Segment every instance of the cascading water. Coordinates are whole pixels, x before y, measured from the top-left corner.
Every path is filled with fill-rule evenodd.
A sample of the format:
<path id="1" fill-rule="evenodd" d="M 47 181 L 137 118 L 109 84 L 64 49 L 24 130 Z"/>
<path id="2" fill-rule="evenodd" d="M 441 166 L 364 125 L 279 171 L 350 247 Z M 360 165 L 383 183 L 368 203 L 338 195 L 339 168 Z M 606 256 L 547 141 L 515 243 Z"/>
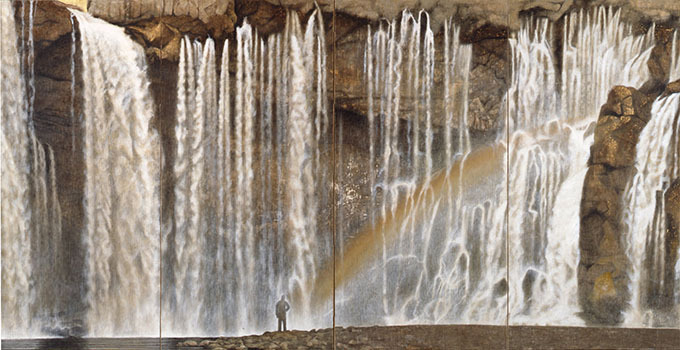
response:
<path id="1" fill-rule="evenodd" d="M 355 285 L 342 287 L 344 300 L 338 302 L 338 312 L 343 323 L 503 323 L 505 318 L 505 292 L 509 289 L 509 309 L 512 323 L 581 325 L 576 294 L 580 195 L 586 171 L 593 124 L 611 88 L 617 84 L 640 87 L 648 78 L 647 61 L 654 43 L 652 27 L 646 35 L 634 36 L 630 25 L 622 24 L 619 11 L 599 8 L 569 15 L 565 18 L 560 86 L 555 67 L 552 24 L 545 20 L 525 20 L 520 30 L 510 41 L 512 80 L 506 97 L 509 125 L 499 133 L 497 145 L 490 149 L 471 147 L 466 116 L 466 99 L 444 99 L 445 121 L 443 126 L 433 126 L 429 116 L 432 112 L 431 83 L 432 60 L 430 31 L 411 16 L 405 13 L 398 30 L 395 21 L 371 34 L 367 43 L 365 68 L 369 90 L 369 120 L 374 119 L 373 108 L 379 108 L 381 120 L 376 141 L 371 135 L 370 160 L 381 150 L 380 170 L 370 182 L 383 191 L 374 207 L 378 217 L 399 218 L 399 224 L 382 220 L 375 230 L 380 248 L 376 262 L 352 280 Z M 449 96 L 451 86 L 466 86 L 453 81 L 466 81 L 470 58 L 465 55 L 466 45 L 459 45 L 455 28 L 452 40 L 447 24 L 444 41 L 445 70 L 444 91 Z M 444 162 L 433 166 L 432 132 L 441 127 L 444 135 Z M 404 141 L 394 141 L 396 118 L 407 119 L 411 136 Z M 509 286 L 505 278 L 505 226 L 509 229 Z M 400 116 L 400 100 L 415 106 L 412 115 Z M 343 307 L 358 304 L 368 311 L 357 317 Z M 481 161 L 485 163 L 484 180 L 474 179 Z M 405 70 L 409 87 L 400 86 L 400 74 Z M 382 286 L 381 291 L 365 293 L 367 285 Z M 510 145 L 509 164 L 505 164 L 506 137 Z M 458 145 L 452 145 L 452 132 L 458 131 Z M 380 94 L 379 107 L 375 106 L 373 91 Z M 395 199 L 412 204 L 395 206 Z M 510 194 L 508 203 L 505 199 L 506 188 Z M 509 202 L 507 223 L 504 215 Z M 432 172 L 435 167 L 444 168 L 439 172 Z M 402 50 L 408 57 L 402 60 Z"/>
<path id="2" fill-rule="evenodd" d="M 303 30 L 297 15 L 289 14 L 284 32 L 261 37 L 245 20 L 232 42 L 225 41 L 219 66 L 215 41 L 180 41 L 174 154 L 165 154 L 173 180 L 171 213 L 160 227 L 160 143 L 151 123 L 153 116 L 144 52 L 119 28 L 72 10 L 72 28 L 78 22 L 82 63 L 85 177 L 86 321 L 90 336 L 158 336 L 204 335 L 253 333 L 273 328 L 272 304 L 284 293 L 293 307 L 289 319 L 297 329 L 328 326 L 331 303 L 314 304 L 312 291 L 330 254 L 331 236 L 324 234 L 330 202 L 327 161 L 329 132 L 323 16 L 313 13 Z M 501 128 L 494 146 L 473 146 L 467 112 L 472 46 L 460 43 L 460 30 L 451 20 L 444 22 L 443 37 L 435 36 L 425 11 L 368 29 L 364 66 L 368 98 L 368 176 L 370 207 L 362 219 L 370 240 L 377 242 L 378 257 L 338 290 L 337 312 L 341 324 L 468 323 L 504 323 L 507 299 L 512 324 L 580 325 L 577 285 L 579 203 L 598 110 L 615 84 L 639 87 L 650 77 L 646 66 L 654 41 L 654 28 L 637 37 L 612 9 L 599 8 L 565 16 L 560 64 L 556 64 L 552 23 L 527 18 L 509 41 L 511 76 Z M 29 14 L 18 41 L 10 2 L 2 2 L 2 289 L 3 337 L 33 336 L 52 326 L 60 301 L 50 292 L 59 277 L 61 228 L 54 151 L 37 140 L 32 124 L 34 87 L 32 31 L 35 1 L 21 7 Z M 680 93 L 658 98 L 637 147 L 636 174 L 627 191 L 626 240 L 630 247 L 632 307 L 625 316 L 628 327 L 673 324 L 658 318 L 652 296 L 680 305 L 680 261 L 674 268 L 664 265 L 665 215 L 661 194 L 680 171 L 678 154 Z M 338 260 L 356 256 L 344 244 L 363 236 L 343 227 L 346 210 L 338 209 Z M 680 40 L 675 32 L 671 57 L 670 81 L 680 78 Z M 76 37 L 72 31 L 71 76 L 75 77 Z M 71 120 L 75 125 L 75 78 L 71 85 Z M 339 163 L 354 161 L 340 149 Z M 506 247 L 511 255 L 506 277 Z M 676 289 L 668 292 L 669 273 Z M 237 62 L 229 62 L 230 44 Z M 338 125 L 341 145 L 344 126 Z M 162 301 L 158 287 L 162 273 Z M 340 180 L 347 174 L 341 165 Z"/>
<path id="3" fill-rule="evenodd" d="M 2 311 L 3 335 L 29 327 L 30 317 L 30 296 L 24 291 L 29 290 L 31 275 L 29 226 L 31 217 L 29 187 L 30 170 L 28 149 L 29 145 L 27 112 L 25 108 L 24 81 L 21 75 L 19 54 L 17 50 L 17 40 L 14 28 L 13 10 L 9 2 L 3 2 L 2 7 L 2 110 L 2 259 Z M 7 198 L 16 198 L 12 202 Z"/>
<path id="4" fill-rule="evenodd" d="M 76 38 L 76 31 L 74 15 L 71 13 L 69 18 L 71 25 L 71 61 L 70 68 L 71 78 L 70 93 L 71 91 L 70 100 L 70 120 L 72 129 L 71 142 L 71 149 L 73 153 L 75 153 L 76 137 L 75 125 L 76 125 L 75 107 L 76 97 L 76 75 L 75 71 L 76 63 L 76 49 L 77 45 Z"/>
<path id="5" fill-rule="evenodd" d="M 27 29 L 22 19 L 20 45 L 26 51 L 18 52 L 13 8 L 10 2 L 0 4 L 2 36 L 2 89 L 1 93 L 2 119 L 1 149 L 2 159 L 2 209 L 1 213 L 2 229 L 2 338 L 28 337 L 43 333 L 44 329 L 54 326 L 59 299 L 53 289 L 57 282 L 60 263 L 61 215 L 56 186 L 56 165 L 53 151 L 49 145 L 44 145 L 37 140 L 32 119 L 33 103 L 35 91 L 33 72 L 33 15 L 36 3 L 32 1 L 22 3 L 22 12 L 29 5 L 29 24 Z"/>
<path id="6" fill-rule="evenodd" d="M 71 10 L 78 23 L 82 56 L 85 181 L 84 203 L 85 213 L 84 245 L 86 249 L 87 310 L 86 321 L 89 336 L 159 335 L 159 267 L 160 199 L 159 195 L 160 173 L 160 146 L 157 132 L 151 128 L 150 122 L 154 115 L 147 76 L 144 50 L 125 34 L 123 29 L 75 10 Z"/>
<path id="7" fill-rule="evenodd" d="M 529 65 L 529 70 L 513 69 L 513 77 L 524 77 L 525 81 L 513 81 L 510 91 L 530 91 L 524 97 L 510 102 L 510 121 L 516 124 L 511 136 L 510 197 L 509 217 L 511 256 L 522 257 L 510 267 L 511 292 L 510 296 L 512 320 L 517 323 L 579 325 L 583 323 L 577 314 L 580 310 L 576 298 L 576 272 L 578 260 L 579 207 L 592 137 L 591 126 L 597 119 L 599 107 L 604 103 L 611 88 L 616 85 L 640 87 L 648 78 L 647 61 L 654 43 L 652 27 L 645 36 L 634 36 L 630 26 L 620 22 L 620 12 L 598 7 L 591 12 L 572 13 L 565 18 L 562 58 L 562 80 L 558 96 L 556 92 L 554 62 L 551 52 L 552 31 L 546 22 L 539 23 L 531 32 L 530 52 L 539 53 L 539 63 Z M 533 129 L 528 129 L 516 121 L 528 119 Z M 515 51 L 514 58 L 524 62 L 522 51 Z M 538 102 L 532 99 L 539 91 L 545 93 Z M 534 78 L 537 76 L 547 77 L 547 81 Z"/>
<path id="8" fill-rule="evenodd" d="M 677 326 L 672 313 L 667 315 L 662 311 L 675 303 L 674 298 L 680 288 L 680 274 L 675 267 L 666 263 L 667 245 L 666 211 L 664 207 L 664 194 L 671 182 L 676 181 L 680 175 L 680 152 L 678 140 L 680 132 L 680 92 L 656 98 L 652 106 L 650 120 L 643 129 L 636 147 L 635 175 L 629 184 L 624 197 L 624 203 L 628 203 L 624 211 L 626 254 L 630 264 L 630 275 L 631 308 L 626 312 L 624 324 L 631 326 Z M 669 83 L 680 78 L 680 43 L 676 31 L 673 37 Z"/>
<path id="9" fill-rule="evenodd" d="M 467 91 L 472 49 L 470 45 L 460 44 L 458 28 L 448 21 L 444 25 L 444 104 L 444 116 L 436 125 L 433 113 L 436 57 L 434 35 L 429 24 L 429 16 L 422 11 L 415 17 L 404 11 L 400 24 L 395 20 L 373 32 L 369 29 L 365 58 L 365 70 L 368 89 L 370 150 L 369 160 L 371 192 L 376 213 L 370 215 L 366 236 L 375 236 L 380 256 L 375 263 L 361 271 L 352 285 L 341 287 L 342 299 L 338 300 L 337 308 L 341 323 L 366 324 L 378 322 L 395 323 L 439 323 L 467 319 L 485 323 L 501 322 L 505 301 L 493 289 L 505 276 L 501 269 L 481 267 L 497 266 L 502 251 L 480 246 L 476 241 L 482 232 L 497 235 L 488 239 L 503 245 L 502 211 L 489 210 L 490 203 L 483 200 L 490 192 L 462 193 L 464 164 L 471 148 L 467 117 Z M 444 133 L 444 164 L 436 164 L 433 143 L 435 132 Z M 499 186 L 493 195 L 498 203 L 504 203 L 501 179 L 491 174 L 488 181 L 491 187 Z M 442 190 L 448 194 L 442 200 L 440 181 L 442 171 L 459 180 L 447 181 Z M 384 217 L 401 218 L 395 227 L 388 227 Z M 403 115 L 404 102 L 413 107 L 413 114 Z M 481 304 L 490 305 L 495 312 L 479 312 Z M 374 125 L 374 107 L 378 112 L 377 131 Z M 373 173 L 373 162 L 378 162 L 378 171 Z M 357 307 L 366 311 L 356 314 Z M 408 135 L 403 138 L 403 127 Z M 349 259 L 348 254 L 339 259 Z M 454 142 L 454 130 L 458 134 Z"/>
<path id="10" fill-rule="evenodd" d="M 216 75 L 214 42 L 210 38 L 203 44 L 184 38 L 181 46 L 178 76 L 177 124 L 175 130 L 177 149 L 174 160 L 175 196 L 173 219 L 164 235 L 164 291 L 164 312 L 163 335 L 242 334 L 273 328 L 271 315 L 273 303 L 285 293 L 293 306 L 290 317 L 296 328 L 309 328 L 322 324 L 331 306 L 312 316 L 309 294 L 317 265 L 329 255 L 330 238 L 316 232 L 324 197 L 316 185 L 322 184 L 325 170 L 321 157 L 328 122 L 326 88 L 325 48 L 322 16 L 318 14 L 311 15 L 304 32 L 297 16 L 289 13 L 284 32 L 262 39 L 246 21 L 236 32 L 235 78 L 229 75 L 229 41 L 224 43 L 218 86 L 215 80 Z"/>

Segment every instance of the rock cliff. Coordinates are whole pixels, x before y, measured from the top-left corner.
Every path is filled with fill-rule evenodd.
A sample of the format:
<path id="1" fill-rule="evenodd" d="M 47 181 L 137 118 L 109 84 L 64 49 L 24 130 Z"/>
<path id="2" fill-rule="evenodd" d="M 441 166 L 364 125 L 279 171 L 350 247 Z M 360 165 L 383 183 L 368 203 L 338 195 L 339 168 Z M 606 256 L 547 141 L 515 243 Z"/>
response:
<path id="1" fill-rule="evenodd" d="M 657 43 L 648 64 L 650 79 L 639 91 L 629 87 L 617 86 L 611 92 L 606 103 L 601 109 L 595 132 L 594 143 L 591 148 L 588 171 L 584 182 L 580 213 L 580 234 L 579 238 L 580 258 L 578 270 L 579 298 L 587 321 L 597 324 L 619 324 L 622 320 L 622 314 L 630 301 L 627 272 L 631 263 L 626 256 L 622 236 L 624 232 L 623 212 L 625 204 L 624 195 L 628 185 L 635 175 L 636 146 L 641 132 L 651 117 L 651 105 L 659 95 L 678 92 L 679 81 L 666 85 L 669 75 L 672 29 L 661 27 L 655 33 Z M 667 236 L 665 262 L 669 271 L 673 271 L 677 257 L 677 225 L 673 221 L 677 214 L 670 214 L 668 227 L 671 234 Z M 665 199 L 675 198 L 670 188 Z"/>
<path id="2" fill-rule="evenodd" d="M 619 6 L 627 5 L 626 15 L 635 19 L 645 18 L 657 21 L 665 21 L 680 15 L 680 3 L 674 0 L 489 0 L 485 1 L 467 0 L 451 0 L 447 1 L 427 0 L 386 0 L 374 1 L 352 0 L 335 0 L 336 12 L 363 19 L 374 20 L 382 18 L 395 18 L 404 8 L 413 9 L 424 9 L 431 13 L 435 23 L 440 24 L 450 16 L 473 19 L 478 27 L 487 24 L 504 25 L 516 30 L 519 26 L 519 17 L 522 12 L 530 10 L 557 20 L 566 10 L 576 7 L 603 5 Z M 277 7 L 282 7 L 308 13 L 314 6 L 314 0 L 262 0 L 258 1 L 220 0 L 128 0 L 122 1 L 90 0 L 88 10 L 94 15 L 115 23 L 127 23 L 147 18 L 165 16 L 189 16 L 206 22 L 211 16 L 228 14 L 229 8 L 243 6 L 249 3 L 266 2 Z M 331 12 L 333 4 L 332 0 L 316 0 L 324 12 Z"/>
<path id="3" fill-rule="evenodd" d="M 635 149 L 640 133 L 649 120 L 653 99 L 632 88 L 617 86 L 610 93 L 606 104 L 602 107 L 595 131 L 595 140 L 591 150 L 589 168 L 584 182 L 581 206 L 581 225 L 579 241 L 581 256 L 578 269 L 579 289 L 579 298 L 588 319 L 594 323 L 615 324 L 621 322 L 621 312 L 629 300 L 625 250 L 621 243 L 623 204 L 622 198 L 634 168 L 635 156 Z"/>

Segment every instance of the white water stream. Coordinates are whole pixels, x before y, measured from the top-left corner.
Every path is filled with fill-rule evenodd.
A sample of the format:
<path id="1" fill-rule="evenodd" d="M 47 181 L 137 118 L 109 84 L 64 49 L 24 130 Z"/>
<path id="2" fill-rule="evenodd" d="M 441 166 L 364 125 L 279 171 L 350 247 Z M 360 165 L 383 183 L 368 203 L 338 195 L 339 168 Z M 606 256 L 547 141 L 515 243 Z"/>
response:
<path id="1" fill-rule="evenodd" d="M 290 318 L 296 327 L 311 328 L 328 319 L 325 315 L 330 309 L 310 318 L 310 285 L 320 264 L 327 257 L 330 238 L 319 236 L 316 224 L 324 197 L 320 188 L 326 172 L 320 158 L 328 124 L 326 88 L 325 49 L 322 16 L 314 14 L 309 18 L 304 32 L 297 15 L 289 13 L 284 32 L 263 38 L 246 22 L 236 30 L 236 42 L 225 41 L 222 52 L 228 52 L 230 45 L 236 45 L 235 77 L 228 75 L 230 64 L 228 55 L 222 54 L 218 86 L 214 42 L 210 38 L 203 44 L 184 38 L 181 49 L 178 76 L 177 124 L 175 128 L 177 147 L 174 164 L 175 184 L 174 219 L 164 236 L 164 273 L 168 292 L 164 298 L 164 313 L 171 315 L 163 325 L 164 335 L 214 334 L 221 332 L 244 334 L 272 328 L 272 303 L 285 293 L 294 307 Z M 215 314 L 216 308 L 227 312 Z"/>
<path id="2" fill-rule="evenodd" d="M 142 47 L 126 35 L 123 29 L 72 9 L 79 26 L 82 61 L 85 180 L 84 204 L 85 208 L 84 245 L 86 250 L 87 302 L 89 307 L 85 319 L 90 336 L 153 336 L 159 333 L 159 299 L 160 175 L 160 146 L 157 132 L 150 127 L 154 115 L 146 69 L 146 59 Z"/>
<path id="3" fill-rule="evenodd" d="M 435 103 L 432 99 L 433 41 L 425 13 L 414 16 L 404 12 L 400 25 L 394 21 L 369 33 L 366 50 L 366 82 L 369 89 L 369 121 L 379 109 L 379 130 L 371 130 L 370 159 L 378 158 L 379 170 L 370 181 L 383 193 L 373 215 L 384 216 L 400 201 L 413 201 L 413 205 L 394 239 L 387 238 L 384 230 L 377 229 L 382 246 L 382 256 L 344 288 L 338 307 L 341 323 L 363 324 L 446 323 L 477 323 L 504 324 L 506 315 L 505 292 L 509 288 L 510 323 L 526 324 L 583 325 L 578 313 L 576 269 L 578 262 L 579 208 L 594 124 L 611 88 L 616 85 L 640 87 L 648 78 L 647 61 L 654 43 L 652 27 L 646 35 L 634 36 L 630 26 L 621 21 L 619 11 L 598 8 L 569 14 L 565 19 L 560 80 L 555 67 L 553 25 L 546 20 L 525 19 L 521 29 L 510 40 L 512 79 L 506 98 L 509 124 L 499 132 L 497 148 L 501 149 L 503 157 L 489 157 L 490 169 L 474 186 L 464 185 L 466 172 L 475 172 L 466 166 L 482 154 L 470 146 L 465 91 L 462 98 L 446 97 L 444 125 L 433 126 L 430 117 Z M 444 62 L 444 89 L 447 97 L 452 93 L 451 86 L 466 89 L 470 62 L 467 45 L 458 45 L 457 29 L 447 24 L 443 40 Z M 458 183 L 448 183 L 444 196 L 427 190 L 434 167 L 448 169 L 459 159 L 462 165 L 451 168 L 460 173 Z M 432 137 L 434 130 L 444 133 L 443 164 L 433 164 Z M 406 143 L 397 139 L 398 118 L 406 119 L 411 136 Z M 506 224 L 509 230 L 509 286 L 506 280 Z M 412 106 L 410 115 L 399 115 L 402 102 Z M 505 161 L 505 146 L 508 136 L 510 143 L 509 165 Z M 358 305 L 366 311 L 357 316 L 353 311 Z M 453 133 L 458 133 L 458 144 L 452 142 Z"/>
<path id="4" fill-rule="evenodd" d="M 60 301 L 52 290 L 58 282 L 57 272 L 62 258 L 59 254 L 61 235 L 61 212 L 56 186 L 56 164 L 53 150 L 49 145 L 41 143 L 37 138 L 33 120 L 33 107 L 35 95 L 33 27 L 33 15 L 36 5 L 34 1 L 24 1 L 22 8 L 23 13 L 28 6 L 29 23 L 27 27 L 22 15 L 21 37 L 17 36 L 12 4 L 4 1 L 0 5 L 2 37 L 1 92 L 0 96 L 2 133 L 0 146 L 2 179 L 1 188 L 2 209 L 0 217 L 2 233 L 2 336 L 11 338 L 32 337 L 43 333 L 43 327 L 51 326 Z"/>

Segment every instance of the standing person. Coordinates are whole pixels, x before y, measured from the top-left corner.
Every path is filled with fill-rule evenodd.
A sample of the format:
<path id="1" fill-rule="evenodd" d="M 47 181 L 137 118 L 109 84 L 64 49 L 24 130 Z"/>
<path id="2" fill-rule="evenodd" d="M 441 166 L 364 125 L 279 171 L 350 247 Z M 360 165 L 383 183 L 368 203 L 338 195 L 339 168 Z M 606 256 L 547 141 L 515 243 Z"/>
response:
<path id="1" fill-rule="evenodd" d="M 289 309 L 290 309 L 290 305 L 285 301 L 285 295 L 282 295 L 280 300 L 277 302 L 276 307 L 276 314 L 278 321 L 278 331 L 286 331 L 286 314 Z"/>

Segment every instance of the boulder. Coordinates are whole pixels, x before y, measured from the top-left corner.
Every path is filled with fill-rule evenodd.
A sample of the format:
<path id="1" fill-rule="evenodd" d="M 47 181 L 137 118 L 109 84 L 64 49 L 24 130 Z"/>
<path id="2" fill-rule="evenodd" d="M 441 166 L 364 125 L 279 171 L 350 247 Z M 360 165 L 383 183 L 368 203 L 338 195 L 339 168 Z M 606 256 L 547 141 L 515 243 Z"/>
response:
<path id="1" fill-rule="evenodd" d="M 579 238 L 580 258 L 578 269 L 578 295 L 586 320 L 592 323 L 613 325 L 622 321 L 622 313 L 629 300 L 626 252 L 621 244 L 623 204 L 622 198 L 634 169 L 635 149 L 641 131 L 649 120 L 653 97 L 645 95 L 630 87 L 617 86 L 610 92 L 607 102 L 601 109 L 595 132 L 594 144 L 592 145 L 588 171 L 584 183 L 580 214 L 580 234 Z"/>

